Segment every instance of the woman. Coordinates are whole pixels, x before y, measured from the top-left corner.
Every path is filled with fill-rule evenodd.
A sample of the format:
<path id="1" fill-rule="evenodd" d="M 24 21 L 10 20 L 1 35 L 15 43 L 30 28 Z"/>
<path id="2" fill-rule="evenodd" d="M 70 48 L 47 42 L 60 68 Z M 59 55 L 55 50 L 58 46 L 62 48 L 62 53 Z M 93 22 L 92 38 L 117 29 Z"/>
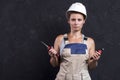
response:
<path id="1" fill-rule="evenodd" d="M 60 69 L 57 75 L 55 80 L 91 80 L 88 70 L 89 69 L 95 68 L 97 66 L 97 62 L 100 57 L 99 52 L 95 51 L 95 44 L 93 39 L 89 37 L 84 36 L 81 31 L 85 22 L 87 15 L 85 6 L 81 3 L 75 2 L 77 3 L 73 3 L 67 11 L 66 14 L 68 21 L 69 26 L 70 24 L 70 32 L 63 35 L 61 35 L 57 36 L 57 37 L 54 44 L 54 49 L 53 47 L 49 50 L 49 54 L 51 57 L 50 62 L 52 66 L 60 66 Z"/>

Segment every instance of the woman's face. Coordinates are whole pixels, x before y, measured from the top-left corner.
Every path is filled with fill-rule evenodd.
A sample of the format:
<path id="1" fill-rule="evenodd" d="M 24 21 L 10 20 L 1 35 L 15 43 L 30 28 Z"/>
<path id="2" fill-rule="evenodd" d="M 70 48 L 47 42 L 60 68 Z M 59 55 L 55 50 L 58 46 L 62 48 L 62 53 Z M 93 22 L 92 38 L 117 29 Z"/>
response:
<path id="1" fill-rule="evenodd" d="M 69 25 L 70 24 L 71 31 L 80 31 L 82 29 L 83 25 L 85 22 L 85 20 L 82 14 L 78 13 L 71 13 L 70 16 L 69 20 L 68 21 Z"/>

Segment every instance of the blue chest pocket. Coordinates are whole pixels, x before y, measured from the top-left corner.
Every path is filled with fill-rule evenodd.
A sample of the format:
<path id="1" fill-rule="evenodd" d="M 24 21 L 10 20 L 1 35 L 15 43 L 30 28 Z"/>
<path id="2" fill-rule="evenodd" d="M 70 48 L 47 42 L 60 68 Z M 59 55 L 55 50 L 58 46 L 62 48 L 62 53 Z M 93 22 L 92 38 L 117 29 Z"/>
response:
<path id="1" fill-rule="evenodd" d="M 86 52 L 87 47 L 86 44 L 78 43 L 73 43 L 65 45 L 64 49 L 65 48 L 70 48 L 71 50 L 71 54 L 85 54 Z"/>

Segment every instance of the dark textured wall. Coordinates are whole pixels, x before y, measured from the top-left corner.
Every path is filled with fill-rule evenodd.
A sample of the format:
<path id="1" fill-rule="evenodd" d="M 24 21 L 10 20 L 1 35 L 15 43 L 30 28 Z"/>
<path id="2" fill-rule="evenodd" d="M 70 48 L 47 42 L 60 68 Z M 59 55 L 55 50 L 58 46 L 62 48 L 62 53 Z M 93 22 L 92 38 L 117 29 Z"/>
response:
<path id="1" fill-rule="evenodd" d="M 0 80 L 54 80 L 54 78 L 58 70 L 58 68 L 53 68 L 49 63 L 49 56 L 48 56 L 46 48 L 40 43 L 41 40 L 49 44 L 49 45 L 53 45 L 55 37 L 59 34 L 61 34 L 65 33 L 69 31 L 69 26 L 67 23 L 65 16 L 65 12 L 71 4 L 72 3 L 77 1 L 81 2 L 85 4 L 88 12 L 88 17 L 85 25 L 83 31 L 83 33 L 87 36 L 93 37 L 96 43 L 96 48 L 100 48 L 104 46 L 105 50 L 99 61 L 99 65 L 94 71 L 90 71 L 93 80 L 119 80 L 120 76 L 120 63 L 119 65 L 120 60 L 119 55 L 120 57 L 119 49 L 120 51 L 120 26 L 119 28 L 120 22 L 120 1 L 118 0 L 51 0 L 53 1 L 47 0 L 0 0 Z"/>

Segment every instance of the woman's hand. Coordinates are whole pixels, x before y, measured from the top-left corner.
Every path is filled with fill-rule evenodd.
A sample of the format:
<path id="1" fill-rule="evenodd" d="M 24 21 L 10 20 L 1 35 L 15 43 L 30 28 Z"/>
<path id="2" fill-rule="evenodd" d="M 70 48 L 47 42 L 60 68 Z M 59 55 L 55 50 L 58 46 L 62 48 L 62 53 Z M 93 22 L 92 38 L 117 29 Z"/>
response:
<path id="1" fill-rule="evenodd" d="M 98 62 L 96 62 L 100 59 L 101 53 L 102 52 L 96 51 L 95 52 L 90 58 L 88 61 L 89 67 L 89 69 L 94 69 L 98 64 Z"/>
<path id="2" fill-rule="evenodd" d="M 57 52 L 52 46 L 51 48 L 48 52 L 51 57 L 55 56 L 57 53 Z"/>
<path id="3" fill-rule="evenodd" d="M 53 67 L 55 67 L 59 65 L 58 56 L 57 52 L 52 46 L 48 52 L 51 57 L 50 62 Z"/>
<path id="4" fill-rule="evenodd" d="M 89 58 L 96 61 L 99 60 L 100 56 L 101 56 L 101 52 L 96 51 L 92 56 L 93 57 Z"/>

